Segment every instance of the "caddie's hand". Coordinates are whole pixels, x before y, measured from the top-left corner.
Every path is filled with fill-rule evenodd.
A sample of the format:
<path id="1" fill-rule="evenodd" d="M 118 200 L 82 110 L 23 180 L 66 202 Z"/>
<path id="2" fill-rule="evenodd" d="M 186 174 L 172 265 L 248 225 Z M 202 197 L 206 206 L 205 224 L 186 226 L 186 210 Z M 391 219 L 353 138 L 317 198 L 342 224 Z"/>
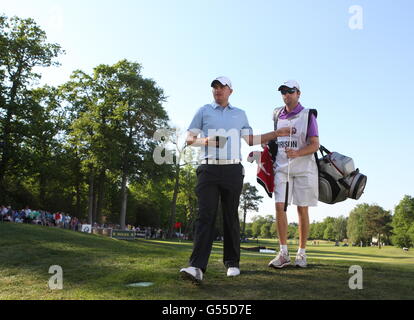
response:
<path id="1" fill-rule="evenodd" d="M 291 128 L 289 127 L 283 127 L 285 128 L 281 128 L 275 131 L 277 136 L 278 137 L 289 136 L 291 131 Z"/>
<path id="2" fill-rule="evenodd" d="M 287 156 L 289 159 L 293 159 L 299 157 L 300 157 L 299 151 L 294 149 L 288 148 L 286 148 L 285 151 L 287 155 Z"/>

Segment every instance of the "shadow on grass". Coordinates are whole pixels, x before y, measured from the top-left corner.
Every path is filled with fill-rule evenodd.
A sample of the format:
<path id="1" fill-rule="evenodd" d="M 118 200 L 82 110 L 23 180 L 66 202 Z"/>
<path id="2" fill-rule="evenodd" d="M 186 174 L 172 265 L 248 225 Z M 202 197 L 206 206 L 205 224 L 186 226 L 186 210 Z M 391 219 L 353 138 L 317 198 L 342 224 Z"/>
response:
<path id="1" fill-rule="evenodd" d="M 332 256 L 339 257 L 346 256 L 344 257 L 355 256 L 359 257 L 376 258 L 384 258 L 388 259 L 392 258 L 399 259 L 413 259 L 412 257 L 398 256 L 393 256 L 379 255 L 362 253 L 348 252 L 333 251 L 323 250 L 316 250 L 310 247 L 308 251 L 310 255 L 314 253 L 323 256 Z"/>
<path id="2" fill-rule="evenodd" d="M 158 299 L 162 300 L 219 299 L 251 300 L 304 299 L 414 299 L 414 272 L 410 271 L 400 272 L 391 266 L 375 267 L 375 264 L 363 263 L 364 277 L 364 291 L 351 291 L 348 286 L 350 263 L 332 261 L 326 263 L 319 261 L 312 263 L 305 269 L 291 267 L 279 270 L 269 269 L 264 258 L 246 258 L 241 261 L 242 274 L 235 278 L 228 278 L 221 262 L 222 255 L 213 251 L 208 270 L 202 285 L 198 288 L 182 280 L 179 274 L 177 264 L 186 263 L 191 249 L 191 243 L 175 243 L 140 240 L 132 242 L 117 241 L 103 237 L 77 233 L 71 231 L 33 226 L 11 225 L 5 226 L 0 224 L 0 281 L 6 284 L 6 288 L 1 287 L 0 296 L 7 298 L 8 293 L 12 297 L 32 299 Z M 48 290 L 47 283 L 50 276 L 47 271 L 51 265 L 61 265 L 64 273 L 64 290 L 58 293 Z M 146 288 L 127 288 L 127 284 L 137 282 L 153 282 L 154 286 Z M 33 292 L 28 293 L 24 282 L 32 282 L 34 287 Z M 17 275 L 23 279 L 16 284 L 13 275 Z"/>
<path id="3" fill-rule="evenodd" d="M 117 284 L 121 286 L 134 282 L 163 282 L 172 262 L 167 260 L 173 255 L 178 260 L 181 255 L 186 258 L 186 253 L 179 247 L 172 245 L 162 246 L 147 242 L 130 242 L 118 241 L 99 236 L 77 233 L 72 231 L 34 226 L 9 224 L 0 226 L 0 263 L 1 277 L 6 278 L 15 275 L 23 275 L 30 279 L 34 279 L 40 284 L 41 288 L 47 288 L 48 279 L 53 275 L 48 273 L 50 266 L 57 265 L 62 266 L 65 288 L 84 286 L 91 286 L 99 290 L 103 289 L 107 290 Z M 163 267 L 155 268 L 157 263 Z"/>

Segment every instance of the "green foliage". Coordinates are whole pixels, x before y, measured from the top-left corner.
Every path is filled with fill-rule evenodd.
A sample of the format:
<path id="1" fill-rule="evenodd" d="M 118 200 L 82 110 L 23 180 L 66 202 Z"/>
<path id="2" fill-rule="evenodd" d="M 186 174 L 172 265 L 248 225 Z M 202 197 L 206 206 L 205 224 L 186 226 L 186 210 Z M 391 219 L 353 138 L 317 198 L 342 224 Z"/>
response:
<path id="1" fill-rule="evenodd" d="M 334 228 L 335 218 L 331 217 L 328 217 L 323 220 L 325 226 L 324 230 L 324 234 L 323 239 L 330 240 L 330 241 L 335 240 L 335 235 Z"/>
<path id="2" fill-rule="evenodd" d="M 375 204 L 369 205 L 364 203 L 359 205 L 351 211 L 348 221 L 347 228 L 348 229 L 347 233 L 349 238 L 352 243 L 370 243 L 373 237 L 378 238 L 379 242 L 388 242 L 392 232 L 391 222 L 392 218 L 389 212 L 384 210 L 383 208 Z"/>
<path id="3" fill-rule="evenodd" d="M 309 239 L 324 239 L 324 235 L 325 225 L 323 222 L 313 222 L 315 223 L 311 223 L 310 226 Z"/>
<path id="4" fill-rule="evenodd" d="M 298 225 L 297 223 L 290 223 L 288 226 L 288 239 L 297 239 L 299 238 L 299 234 Z"/>
<path id="5" fill-rule="evenodd" d="M 349 240 L 353 243 L 358 243 L 362 242 L 365 243 L 370 241 L 371 239 L 366 223 L 368 215 L 369 204 L 363 203 L 365 204 L 360 204 L 355 207 L 351 212 L 349 216 L 347 228 L 348 228 L 347 232 Z"/>
<path id="6" fill-rule="evenodd" d="M 260 235 L 261 238 L 271 238 L 272 236 L 271 230 L 272 226 L 272 224 L 266 223 L 261 226 Z"/>
<path id="7" fill-rule="evenodd" d="M 127 219 L 128 223 L 134 225 L 157 227 L 167 228 L 168 216 L 171 201 L 168 190 L 168 180 L 155 180 L 153 181 L 149 181 L 144 185 L 136 182 L 130 185 L 129 189 L 130 193 L 128 199 L 130 199 L 128 204 Z"/>
<path id="8" fill-rule="evenodd" d="M 245 233 L 246 223 L 247 212 L 252 211 L 258 211 L 258 206 L 260 202 L 262 202 L 263 197 L 258 194 L 258 191 L 256 187 L 251 185 L 250 183 L 244 183 L 240 199 L 240 208 L 243 212 L 243 216 L 242 235 L 246 234 Z M 269 229 L 268 233 L 264 232 L 270 235 L 270 228 L 267 229 Z"/>
<path id="9" fill-rule="evenodd" d="M 337 218 L 331 217 L 326 217 L 323 222 L 314 222 L 310 224 L 309 239 L 329 240 L 343 241 L 347 236 L 347 218 L 341 216 Z"/>
<path id="10" fill-rule="evenodd" d="M 15 190 L 16 186 L 11 187 L 10 183 L 15 180 L 20 181 L 20 175 L 27 175 L 26 168 L 24 162 L 30 154 L 30 149 L 37 149 L 36 140 L 32 137 L 42 129 L 51 132 L 47 127 L 47 123 L 42 124 L 43 129 L 36 126 L 45 115 L 44 111 L 39 105 L 39 93 L 31 90 L 31 85 L 41 78 L 40 74 L 34 72 L 34 68 L 58 65 L 55 58 L 63 52 L 58 44 L 46 43 L 46 33 L 31 19 L 22 19 L 15 17 L 9 19 L 3 16 L 0 19 L 0 132 L 2 144 L 0 146 L 0 201 L 15 203 L 16 201 L 10 188 Z M 44 96 L 49 94 L 50 89 L 45 89 Z"/>
<path id="11" fill-rule="evenodd" d="M 268 238 L 274 238 L 276 235 L 275 223 L 275 219 L 272 215 L 268 215 L 264 217 L 262 216 L 254 216 L 252 219 L 253 222 L 250 224 L 248 229 L 251 230 L 251 236 L 255 237 Z"/>
<path id="12" fill-rule="evenodd" d="M 335 240 L 340 241 L 342 241 L 347 238 L 347 218 L 343 217 L 345 216 L 341 216 L 337 218 L 336 218 L 333 224 L 333 231 Z"/>
<path id="13" fill-rule="evenodd" d="M 367 220 L 366 223 L 367 227 L 367 231 L 370 236 L 378 239 L 377 242 L 381 245 L 385 240 L 388 244 L 392 229 L 391 223 L 392 221 L 392 217 L 389 211 L 386 211 L 381 207 L 377 205 L 371 205 L 368 210 Z"/>
<path id="14" fill-rule="evenodd" d="M 42 75 L 36 71 L 41 67 L 59 66 L 57 57 L 64 52 L 59 45 L 47 42 L 46 34 L 32 19 L 8 18 L 0 15 L 0 139 L 0 203 L 9 204 L 16 208 L 28 205 L 33 208 L 65 212 L 92 221 L 118 222 L 121 212 L 132 222 L 153 225 L 165 225 L 168 193 L 171 188 L 172 166 L 155 166 L 152 156 L 156 143 L 153 138 L 154 132 L 161 127 L 167 127 L 168 116 L 162 105 L 165 100 L 163 92 L 152 79 L 142 77 L 140 64 L 124 60 L 112 65 L 98 65 L 91 75 L 80 70 L 74 71 L 69 80 L 58 88 L 49 87 L 33 88 Z M 190 196 L 193 216 L 196 206 L 194 196 Z M 151 201 L 138 190 L 141 186 L 151 197 Z M 164 193 L 160 198 L 157 192 L 162 189 Z M 128 191 L 129 184 L 134 190 Z M 182 216 L 191 215 L 183 212 Z"/>
<path id="15" fill-rule="evenodd" d="M 409 247 L 413 246 L 414 242 L 414 198 L 408 195 L 406 195 L 395 208 L 395 212 L 394 214 L 392 223 L 394 236 L 392 238 L 394 244 L 400 247 Z"/>

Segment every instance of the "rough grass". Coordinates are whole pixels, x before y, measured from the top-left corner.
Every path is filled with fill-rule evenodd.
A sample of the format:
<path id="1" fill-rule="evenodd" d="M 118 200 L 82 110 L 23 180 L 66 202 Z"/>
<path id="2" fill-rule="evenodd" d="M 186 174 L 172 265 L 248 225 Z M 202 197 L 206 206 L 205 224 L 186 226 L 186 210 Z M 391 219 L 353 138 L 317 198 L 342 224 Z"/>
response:
<path id="1" fill-rule="evenodd" d="M 307 251 L 309 267 L 305 269 L 289 268 L 280 270 L 268 269 L 267 264 L 275 256 L 242 250 L 241 276 L 227 279 L 222 261 L 222 243 L 215 243 L 205 280 L 201 286 L 196 286 L 181 279 L 179 269 L 186 266 L 193 245 L 189 242 L 152 241 L 140 240 L 129 242 L 115 240 L 100 236 L 77 233 L 72 231 L 28 225 L 0 223 L 0 299 L 83 299 L 184 300 L 236 299 L 248 300 L 303 299 L 414 299 L 414 251 L 404 252 L 400 249 L 392 247 L 379 248 L 334 247 L 332 243 L 324 243 L 319 246 L 309 246 Z M 63 290 L 49 290 L 48 282 L 52 275 L 47 272 L 52 265 L 60 265 L 63 270 Z M 353 265 L 360 265 L 363 270 L 363 290 L 351 290 L 347 284 L 351 276 L 348 269 Z M 127 287 L 127 283 L 154 282 L 154 286 L 138 288 Z M 272 240 L 261 240 L 259 245 L 276 249 L 276 242 Z M 290 245 L 291 256 L 294 260 L 295 245 Z M 257 243 L 242 244 L 242 247 L 257 246 Z"/>

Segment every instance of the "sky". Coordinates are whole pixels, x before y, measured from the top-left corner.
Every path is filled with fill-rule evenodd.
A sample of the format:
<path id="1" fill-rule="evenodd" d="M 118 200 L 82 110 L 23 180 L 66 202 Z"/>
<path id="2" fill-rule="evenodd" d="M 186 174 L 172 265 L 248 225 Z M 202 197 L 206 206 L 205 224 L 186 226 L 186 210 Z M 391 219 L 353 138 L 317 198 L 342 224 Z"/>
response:
<path id="1" fill-rule="evenodd" d="M 284 80 L 295 79 L 300 83 L 302 91 L 301 102 L 303 106 L 317 109 L 320 141 L 326 148 L 353 158 L 356 166 L 369 178 L 362 198 L 329 205 L 319 203 L 318 207 L 310 209 L 310 221 L 321 221 L 326 217 L 348 216 L 350 211 L 359 203 L 377 204 L 392 211 L 405 194 L 414 196 L 414 170 L 413 165 L 414 147 L 414 111 L 412 107 L 414 58 L 414 2 L 410 0 L 300 0 L 292 1 L 266 0 L 251 1 L 131 0 L 59 0 L 0 0 L 0 13 L 10 17 L 33 18 L 47 33 L 48 41 L 60 44 L 66 53 L 58 58 L 62 66 L 39 70 L 43 75 L 40 84 L 58 85 L 67 81 L 74 70 L 80 69 L 89 73 L 99 64 L 113 64 L 124 58 L 142 64 L 144 77 L 154 79 L 168 98 L 164 105 L 172 124 L 186 131 L 197 109 L 213 100 L 210 85 L 214 78 L 224 75 L 232 79 L 234 91 L 229 102 L 245 111 L 255 134 L 273 131 L 272 113 L 275 107 L 284 106 L 277 88 Z M 245 162 L 249 152 L 261 149 L 243 144 L 242 151 L 246 173 L 245 181 L 255 185 L 264 198 L 257 213 L 249 213 L 248 221 L 256 214 L 274 216 L 274 202 L 256 182 L 256 165 Z M 288 208 L 288 222 L 298 222 L 295 206 Z"/>

